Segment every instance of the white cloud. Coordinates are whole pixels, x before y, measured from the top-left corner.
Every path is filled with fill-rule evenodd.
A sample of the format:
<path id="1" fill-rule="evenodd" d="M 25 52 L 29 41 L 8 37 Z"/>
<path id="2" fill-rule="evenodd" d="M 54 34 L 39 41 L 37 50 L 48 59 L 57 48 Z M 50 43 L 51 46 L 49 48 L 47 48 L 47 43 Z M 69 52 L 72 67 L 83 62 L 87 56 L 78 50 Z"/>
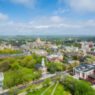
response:
<path id="1" fill-rule="evenodd" d="M 8 18 L 8 16 L 2 13 L 0 13 L 0 21 L 7 20 Z"/>
<path id="2" fill-rule="evenodd" d="M 95 12 L 95 0 L 59 0 L 60 4 L 61 3 L 65 1 L 67 4 L 68 6 L 69 4 L 69 8 L 70 7 L 74 10 L 80 12 L 86 12 L 84 13 L 89 12 Z"/>
<path id="3" fill-rule="evenodd" d="M 56 22 L 61 22 L 63 20 L 58 16 L 52 16 L 50 19 L 51 21 Z"/>
<path id="4" fill-rule="evenodd" d="M 93 19 L 85 21 L 81 20 L 76 20 L 74 21 L 67 19 L 62 18 L 57 16 L 58 17 L 53 16 L 51 17 L 46 17 L 38 18 L 32 21 L 26 23 L 18 22 L 11 21 L 7 20 L 7 21 L 0 22 L 0 35 L 63 35 L 68 34 L 83 35 L 95 35 L 95 20 Z M 56 20 L 58 23 L 55 23 Z M 57 18 L 57 20 L 54 19 L 55 18 Z M 52 19 L 52 17 L 53 18 L 53 22 Z M 61 20 L 58 20 L 59 19 Z"/>
<path id="5" fill-rule="evenodd" d="M 69 11 L 68 9 L 59 8 L 58 10 L 54 11 L 54 14 L 63 14 Z"/>
<path id="6" fill-rule="evenodd" d="M 25 6 L 30 8 L 34 8 L 36 1 L 37 0 L 9 0 L 12 2 L 17 4 L 21 4 Z"/>
<path id="7" fill-rule="evenodd" d="M 34 26 L 34 28 L 41 29 L 46 29 L 50 27 L 47 25 L 40 25 L 38 26 Z"/>

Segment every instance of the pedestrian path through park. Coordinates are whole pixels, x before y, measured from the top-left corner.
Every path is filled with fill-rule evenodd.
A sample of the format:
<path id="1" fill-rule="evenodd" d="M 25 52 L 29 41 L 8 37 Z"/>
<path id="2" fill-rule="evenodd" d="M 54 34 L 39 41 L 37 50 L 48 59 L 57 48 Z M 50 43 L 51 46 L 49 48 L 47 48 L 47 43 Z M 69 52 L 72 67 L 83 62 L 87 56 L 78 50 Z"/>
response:
<path id="1" fill-rule="evenodd" d="M 55 84 L 50 85 L 47 89 L 43 91 L 41 95 L 70 95 L 70 93 L 62 84 L 57 81 Z"/>
<path id="2" fill-rule="evenodd" d="M 57 82 L 50 85 L 51 86 L 41 88 L 33 92 L 28 93 L 27 95 L 71 95 L 69 91 L 64 87 L 64 85 L 59 82 Z"/>
<path id="3" fill-rule="evenodd" d="M 58 87 L 59 82 L 57 81 L 56 85 L 53 90 L 51 95 L 54 95 L 54 93 L 56 89 L 57 85 Z"/>
<path id="4" fill-rule="evenodd" d="M 50 85 L 41 95 L 44 95 L 54 84 L 54 83 Z"/>

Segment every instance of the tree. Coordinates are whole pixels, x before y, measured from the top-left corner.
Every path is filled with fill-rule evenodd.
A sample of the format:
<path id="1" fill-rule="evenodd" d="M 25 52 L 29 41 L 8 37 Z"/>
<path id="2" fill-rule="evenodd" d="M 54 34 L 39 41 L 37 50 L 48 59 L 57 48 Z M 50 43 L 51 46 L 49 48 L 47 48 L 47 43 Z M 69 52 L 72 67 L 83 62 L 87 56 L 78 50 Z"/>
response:
<path id="1" fill-rule="evenodd" d="M 20 65 L 24 67 L 33 68 L 34 68 L 37 62 L 36 61 L 32 56 L 27 56 L 21 61 Z"/>
<path id="2" fill-rule="evenodd" d="M 52 61 L 51 63 L 48 63 L 47 66 L 50 72 L 51 73 L 55 73 L 56 69 L 57 70 L 55 65 Z"/>
<path id="3" fill-rule="evenodd" d="M 10 95 L 18 95 L 18 91 L 17 87 L 14 87 L 10 89 L 9 92 Z"/>
<path id="4" fill-rule="evenodd" d="M 56 62 L 50 62 L 52 63 L 48 63 L 47 66 L 48 68 L 51 73 L 55 73 L 57 71 L 61 71 L 66 70 L 66 66 L 59 62 L 60 63 Z"/>
<path id="5" fill-rule="evenodd" d="M 36 85 L 32 85 L 32 87 L 31 88 L 33 92 L 36 91 Z"/>
<path id="6" fill-rule="evenodd" d="M 4 61 L 0 64 L 0 70 L 1 72 L 5 72 L 9 70 L 11 66 L 10 67 L 10 63 L 6 60 Z"/>
<path id="7" fill-rule="evenodd" d="M 39 70 L 35 72 L 34 72 L 32 76 L 33 76 L 33 80 L 38 79 L 39 79 L 42 73 L 42 72 L 43 71 Z"/>
<path id="8" fill-rule="evenodd" d="M 71 77 L 65 77 L 63 80 L 64 85 L 72 92 L 72 95 L 95 95 L 95 91 L 91 86 L 91 84 L 82 80 L 77 80 Z"/>
<path id="9" fill-rule="evenodd" d="M 35 68 L 36 64 L 36 60 L 34 59 L 33 59 L 27 63 L 26 66 L 26 67 L 31 68 Z"/>
<path id="10" fill-rule="evenodd" d="M 27 90 L 26 90 L 28 94 L 31 90 L 31 86 L 29 84 L 27 87 Z"/>
<path id="11" fill-rule="evenodd" d="M 15 62 L 12 64 L 11 65 L 11 69 L 14 70 L 20 69 L 19 68 L 19 63 L 17 61 Z"/>
<path id="12" fill-rule="evenodd" d="M 44 79 L 43 86 L 43 87 L 48 86 L 50 85 L 51 79 L 49 78 L 45 80 Z"/>
<path id="13" fill-rule="evenodd" d="M 55 64 L 57 71 L 62 71 L 66 69 L 65 65 L 63 65 L 63 64 L 59 62 L 59 63 L 56 62 Z"/>
<path id="14" fill-rule="evenodd" d="M 77 91 L 75 91 L 74 95 L 79 95 L 79 92 Z"/>
<path id="15" fill-rule="evenodd" d="M 18 86 L 16 85 L 21 84 L 29 80 L 27 78 L 26 76 L 23 71 L 24 70 L 16 70 L 14 71 L 10 71 L 6 73 L 5 73 L 4 86 L 9 88 L 13 86 Z"/>
<path id="16" fill-rule="evenodd" d="M 74 60 L 78 60 L 78 56 L 77 55 L 73 57 Z"/>

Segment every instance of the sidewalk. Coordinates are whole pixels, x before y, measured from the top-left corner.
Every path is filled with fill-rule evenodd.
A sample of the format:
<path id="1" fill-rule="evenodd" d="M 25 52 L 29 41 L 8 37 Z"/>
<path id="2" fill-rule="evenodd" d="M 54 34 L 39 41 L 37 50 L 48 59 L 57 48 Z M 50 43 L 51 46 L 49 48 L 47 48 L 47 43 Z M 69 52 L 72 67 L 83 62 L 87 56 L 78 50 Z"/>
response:
<path id="1" fill-rule="evenodd" d="M 95 85 L 91 86 L 94 88 L 92 89 L 95 89 Z"/>
<path id="2" fill-rule="evenodd" d="M 0 95 L 3 95 L 1 94 L 6 93 L 10 90 L 8 89 L 0 91 Z"/>
<path id="3" fill-rule="evenodd" d="M 19 94 L 17 95 L 26 95 L 27 93 L 28 92 L 24 92 Z"/>

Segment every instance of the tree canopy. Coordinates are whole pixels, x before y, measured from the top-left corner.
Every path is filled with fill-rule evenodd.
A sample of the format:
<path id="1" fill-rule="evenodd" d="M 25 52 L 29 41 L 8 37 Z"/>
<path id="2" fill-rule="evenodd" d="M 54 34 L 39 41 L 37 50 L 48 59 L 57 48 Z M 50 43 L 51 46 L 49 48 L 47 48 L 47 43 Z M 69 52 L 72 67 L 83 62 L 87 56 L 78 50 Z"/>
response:
<path id="1" fill-rule="evenodd" d="M 78 80 L 71 77 L 66 77 L 63 79 L 63 83 L 72 93 L 72 95 L 95 95 L 95 91 L 91 86 L 91 84 L 82 80 Z"/>

